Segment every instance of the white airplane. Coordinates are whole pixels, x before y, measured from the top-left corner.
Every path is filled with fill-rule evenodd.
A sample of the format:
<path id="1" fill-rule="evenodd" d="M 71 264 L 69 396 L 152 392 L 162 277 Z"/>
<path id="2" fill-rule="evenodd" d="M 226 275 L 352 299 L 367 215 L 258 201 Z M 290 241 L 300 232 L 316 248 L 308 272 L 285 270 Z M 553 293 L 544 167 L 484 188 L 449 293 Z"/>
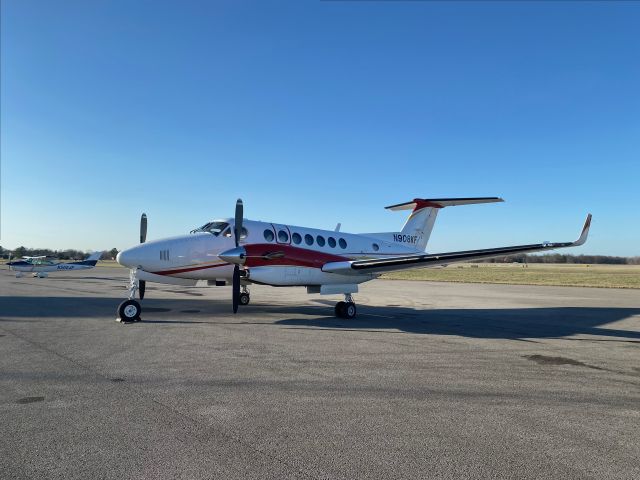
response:
<path id="1" fill-rule="evenodd" d="M 588 215 L 579 239 L 574 242 L 554 243 L 549 242 L 487 249 L 429 254 L 425 250 L 439 210 L 451 206 L 498 202 L 504 201 L 499 197 L 419 199 L 387 207 L 391 210 L 412 210 L 401 232 L 353 234 L 340 232 L 338 227 L 333 231 L 243 219 L 243 203 L 237 200 L 235 217 L 212 221 L 186 235 L 146 242 L 147 216 L 142 214 L 140 229 L 140 244 L 117 254 L 117 263 L 130 268 L 129 299 L 118 305 L 118 318 L 126 322 L 140 320 L 141 306 L 135 299 L 135 291 L 143 300 L 146 281 L 195 287 L 199 282 L 219 286 L 231 283 L 233 312 L 250 301 L 248 286 L 254 284 L 277 286 L 305 286 L 309 294 L 344 294 L 344 300 L 336 304 L 335 313 L 337 317 L 352 318 L 356 317 L 356 307 L 352 295 L 358 291 L 358 284 L 377 278 L 384 272 L 438 266 L 464 261 L 577 246 L 586 242 L 592 214 Z"/>
<path id="2" fill-rule="evenodd" d="M 96 264 L 103 252 L 95 252 L 82 261 L 61 263 L 47 260 L 47 256 L 26 256 L 19 260 L 7 263 L 10 269 L 16 272 L 16 278 L 22 277 L 24 273 L 33 273 L 33 277 L 46 278 L 49 272 L 89 269 L 93 268 Z"/>

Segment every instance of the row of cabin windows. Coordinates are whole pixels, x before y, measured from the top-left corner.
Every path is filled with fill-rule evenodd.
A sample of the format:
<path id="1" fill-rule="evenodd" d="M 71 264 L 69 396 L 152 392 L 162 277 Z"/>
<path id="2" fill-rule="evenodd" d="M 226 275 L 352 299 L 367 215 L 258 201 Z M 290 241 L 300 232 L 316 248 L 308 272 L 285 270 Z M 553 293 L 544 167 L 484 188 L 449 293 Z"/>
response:
<path id="1" fill-rule="evenodd" d="M 328 243 L 329 247 L 334 248 L 338 245 L 343 249 L 347 249 L 347 241 L 343 238 L 339 238 L 337 243 L 335 237 L 329 237 L 325 240 L 324 236 L 318 235 L 314 238 L 311 234 L 304 234 L 304 243 L 309 246 L 313 245 L 315 240 L 319 247 L 324 247 Z M 279 243 L 287 243 L 289 240 L 289 233 L 285 230 L 279 230 L 277 235 Z M 302 235 L 296 232 L 291 235 L 291 240 L 294 244 L 299 245 L 302 243 L 303 239 Z M 270 242 L 274 241 L 275 236 L 271 229 L 264 229 L 264 237 L 266 241 Z"/>

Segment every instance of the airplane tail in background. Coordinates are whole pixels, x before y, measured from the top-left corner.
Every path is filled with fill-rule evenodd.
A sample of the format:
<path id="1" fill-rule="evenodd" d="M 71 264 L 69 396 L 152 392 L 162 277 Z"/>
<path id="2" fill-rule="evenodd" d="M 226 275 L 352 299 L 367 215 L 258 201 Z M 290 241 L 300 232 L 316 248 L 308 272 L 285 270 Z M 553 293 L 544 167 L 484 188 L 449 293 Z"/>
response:
<path id="1" fill-rule="evenodd" d="M 96 266 L 97 262 L 100 258 L 104 252 L 102 251 L 96 251 L 98 252 L 93 252 L 89 257 L 82 261 L 76 262 L 72 262 L 73 264 L 78 265 Z"/>
<path id="2" fill-rule="evenodd" d="M 408 246 L 414 247 L 421 251 L 425 249 L 429 239 L 439 210 L 449 206 L 454 206 L 487 203 L 503 202 L 503 199 L 496 197 L 476 197 L 472 198 L 451 198 L 429 199 L 415 199 L 411 201 L 386 207 L 384 208 L 394 211 L 411 209 L 412 211 L 405 224 L 401 232 L 393 235 L 393 241 Z"/>

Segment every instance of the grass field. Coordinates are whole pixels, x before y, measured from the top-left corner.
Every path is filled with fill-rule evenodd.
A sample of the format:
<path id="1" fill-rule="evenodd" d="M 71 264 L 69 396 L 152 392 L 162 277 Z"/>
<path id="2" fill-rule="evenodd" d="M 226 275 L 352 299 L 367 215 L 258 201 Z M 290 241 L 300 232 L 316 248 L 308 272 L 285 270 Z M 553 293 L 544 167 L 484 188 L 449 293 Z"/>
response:
<path id="1" fill-rule="evenodd" d="M 543 285 L 616 288 L 629 288 L 640 289 L 640 265 L 593 265 L 571 264 L 529 264 L 526 268 L 519 264 L 456 264 L 441 268 L 421 269 L 385 274 L 382 278 L 390 279 L 471 283 L 515 284 L 524 285 Z M 114 261 L 99 261 L 96 267 L 121 267 Z M 0 260 L 0 265 L 4 264 L 7 260 Z"/>
<path id="2" fill-rule="evenodd" d="M 386 274 L 382 277 L 389 279 L 439 281 L 447 282 L 541 285 L 618 288 L 640 288 L 640 266 L 634 265 L 593 265 L 571 264 L 530 264 L 526 267 L 520 264 L 455 264 L 443 268 L 411 270 Z"/>

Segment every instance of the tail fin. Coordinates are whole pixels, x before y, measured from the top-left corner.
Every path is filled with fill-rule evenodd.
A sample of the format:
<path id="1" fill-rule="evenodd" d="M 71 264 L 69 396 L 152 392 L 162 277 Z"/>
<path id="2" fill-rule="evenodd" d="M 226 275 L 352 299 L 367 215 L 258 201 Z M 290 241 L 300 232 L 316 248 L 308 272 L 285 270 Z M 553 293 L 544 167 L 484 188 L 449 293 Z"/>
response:
<path id="1" fill-rule="evenodd" d="M 439 210 L 444 207 L 485 203 L 503 202 L 504 200 L 498 197 L 475 197 L 473 198 L 452 198 L 430 199 L 421 199 L 417 198 L 411 201 L 386 207 L 385 208 L 393 211 L 413 209 L 399 235 L 395 236 L 397 242 L 409 246 L 413 246 L 419 250 L 425 250 Z"/>
<path id="2" fill-rule="evenodd" d="M 102 255 L 105 252 L 101 251 L 97 251 L 90 254 L 90 255 L 85 261 L 95 261 L 99 260 Z"/>
<path id="3" fill-rule="evenodd" d="M 89 257 L 88 257 L 84 260 L 76 262 L 71 262 L 72 264 L 79 265 L 84 265 L 91 266 L 95 267 L 98 261 L 104 252 L 105 251 L 97 251 L 92 253 L 91 253 Z"/>

